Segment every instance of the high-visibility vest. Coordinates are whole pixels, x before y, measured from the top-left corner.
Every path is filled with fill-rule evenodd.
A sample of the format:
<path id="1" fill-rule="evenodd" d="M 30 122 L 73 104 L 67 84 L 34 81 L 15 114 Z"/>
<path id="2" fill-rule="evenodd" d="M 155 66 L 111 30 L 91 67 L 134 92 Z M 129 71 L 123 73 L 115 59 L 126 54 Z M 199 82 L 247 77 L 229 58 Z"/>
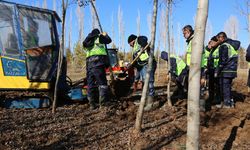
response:
<path id="1" fill-rule="evenodd" d="M 227 43 L 224 43 L 220 46 L 225 45 L 228 47 L 228 58 L 238 57 L 238 53 L 233 47 L 233 46 Z M 222 70 L 222 72 L 238 72 L 235 70 Z"/>
<path id="2" fill-rule="evenodd" d="M 233 57 L 237 57 L 238 55 L 237 49 L 236 51 L 233 46 L 227 43 L 224 43 L 220 46 L 225 45 L 228 47 L 228 56 L 229 58 Z"/>
<path id="3" fill-rule="evenodd" d="M 135 42 L 132 53 L 134 54 L 138 52 L 139 50 L 140 52 L 141 47 L 138 43 L 137 39 L 136 38 Z M 147 50 L 145 50 L 144 53 L 141 54 L 139 58 L 141 62 L 142 61 L 146 61 L 149 57 Z"/>
<path id="4" fill-rule="evenodd" d="M 206 67 L 207 65 L 209 54 L 210 52 L 206 49 L 204 49 L 204 52 L 202 54 L 201 67 Z"/>
<path id="5" fill-rule="evenodd" d="M 213 51 L 212 55 L 213 59 L 213 67 L 216 68 L 218 67 L 219 57 L 219 46 Z"/>
<path id="6" fill-rule="evenodd" d="M 107 55 L 106 48 L 105 50 L 105 45 L 100 43 L 99 42 L 99 37 L 97 38 L 96 39 L 94 43 L 94 46 L 90 48 L 87 48 L 86 54 L 86 58 L 93 56 L 103 55 Z"/>
<path id="7" fill-rule="evenodd" d="M 175 73 L 178 77 L 180 75 L 183 70 L 184 68 L 185 70 L 186 64 L 181 58 L 171 54 L 170 56 L 171 58 L 175 58 L 176 60 L 177 67 L 176 68 Z"/>
<path id="8" fill-rule="evenodd" d="M 186 63 L 189 67 L 190 66 L 191 60 L 191 56 L 192 46 L 191 48 L 192 44 L 192 40 L 188 43 L 186 53 Z"/>

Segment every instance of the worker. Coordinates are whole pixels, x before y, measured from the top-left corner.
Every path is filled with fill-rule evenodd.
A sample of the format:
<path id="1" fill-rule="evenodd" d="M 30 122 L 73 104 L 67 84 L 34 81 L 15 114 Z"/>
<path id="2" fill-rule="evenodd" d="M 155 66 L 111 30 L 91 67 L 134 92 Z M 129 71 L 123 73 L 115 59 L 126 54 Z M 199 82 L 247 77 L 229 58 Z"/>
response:
<path id="1" fill-rule="evenodd" d="M 105 69 L 108 65 L 108 56 L 105 48 L 105 44 L 108 44 L 112 42 L 111 38 L 110 38 L 106 32 L 102 32 L 102 33 L 97 29 L 93 29 L 88 35 L 83 42 L 83 46 L 86 52 L 86 60 L 87 80 L 87 87 L 88 85 L 87 93 L 87 97 L 89 101 L 90 107 L 90 109 L 96 109 L 99 103 L 99 106 L 107 106 L 106 104 L 108 101 L 108 88 L 106 74 Z M 98 87 L 99 93 L 99 98 L 97 97 L 98 93 L 96 91 L 96 86 Z M 98 101 L 97 99 L 99 99 L 99 102 Z"/>
<path id="2" fill-rule="evenodd" d="M 170 55 L 170 70 L 169 70 L 171 74 L 171 79 L 175 82 L 177 86 L 177 90 L 175 92 L 174 90 L 173 96 L 176 95 L 177 95 L 178 99 L 185 98 L 186 98 L 188 89 L 188 67 L 184 61 L 179 57 L 174 55 Z M 168 61 L 168 53 L 163 51 L 162 53 L 161 51 L 161 58 L 164 60 Z"/>
<path id="3" fill-rule="evenodd" d="M 219 85 L 219 81 L 217 77 L 215 79 L 214 74 L 215 70 L 218 66 L 219 56 L 219 52 L 218 41 L 216 36 L 213 36 L 210 40 L 208 44 L 205 49 L 208 51 L 209 51 L 209 56 L 207 62 L 207 67 L 208 83 L 209 83 L 208 87 L 209 93 L 209 97 L 206 103 L 205 107 L 206 111 L 212 110 L 211 109 L 212 104 L 216 104 L 220 103 L 219 97 L 220 99 L 219 89 L 220 91 Z"/>
<path id="4" fill-rule="evenodd" d="M 226 34 L 225 32 L 221 32 L 217 34 L 217 38 L 220 45 L 219 46 L 219 63 L 217 68 L 215 72 L 215 77 L 219 76 L 220 82 L 221 100 L 225 101 L 224 102 L 223 105 L 220 105 L 224 108 L 230 108 L 234 107 L 234 102 L 232 98 L 231 91 L 232 81 L 236 76 L 237 78 L 237 70 L 238 58 L 238 54 L 237 50 L 238 50 L 240 46 L 240 42 L 235 40 L 228 39 Z"/>
<path id="5" fill-rule="evenodd" d="M 150 49 L 149 45 L 144 52 L 139 56 L 139 58 L 134 65 L 134 68 L 136 68 L 136 74 L 134 88 L 138 84 L 139 80 L 141 80 L 143 84 L 144 82 L 148 66 L 148 62 L 150 54 L 151 54 Z M 153 58 L 152 68 L 150 74 L 149 85 L 149 89 L 147 98 L 146 105 L 144 108 L 145 111 L 148 111 L 157 107 L 157 103 L 154 104 L 153 100 L 154 98 L 155 93 L 154 84 L 154 76 L 157 65 L 155 58 Z M 134 58 L 135 58 L 140 50 L 145 48 L 148 44 L 148 40 L 146 36 L 137 36 L 133 34 L 131 34 L 128 38 L 128 43 L 132 48 L 133 59 Z"/>
<path id="6" fill-rule="evenodd" d="M 191 48 L 193 36 L 194 36 L 194 31 L 191 25 L 187 25 L 183 27 L 182 32 L 183 30 L 183 35 L 186 40 L 187 44 L 186 55 L 186 63 L 189 67 L 190 66 L 191 60 L 191 54 L 192 48 Z"/>

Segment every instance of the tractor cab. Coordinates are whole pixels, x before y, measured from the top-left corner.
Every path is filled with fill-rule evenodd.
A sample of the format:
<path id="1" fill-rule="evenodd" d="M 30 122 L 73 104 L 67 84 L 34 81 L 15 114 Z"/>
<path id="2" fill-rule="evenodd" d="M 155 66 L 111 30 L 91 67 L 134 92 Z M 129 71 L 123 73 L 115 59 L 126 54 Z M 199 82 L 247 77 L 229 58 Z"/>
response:
<path id="1" fill-rule="evenodd" d="M 0 1 L 0 81 L 0 102 L 6 104 L 4 101 L 15 100 L 23 100 L 24 98 L 29 101 L 30 97 L 37 99 L 40 107 L 42 97 L 47 99 L 53 92 L 53 88 L 55 80 L 59 50 L 59 42 L 60 24 L 61 21 L 55 11 L 25 5 L 4 1 Z"/>
<path id="2" fill-rule="evenodd" d="M 33 82 L 50 82 L 54 73 L 55 73 L 59 49 L 58 29 L 59 25 L 60 19 L 57 14 L 53 11 L 19 4 L 2 1 L 0 3 L 0 45 L 1 71 L 0 76 L 2 81 L 6 79 L 6 83 L 9 78 L 13 78 L 12 82 L 20 82 L 20 80 L 15 80 L 17 76 L 23 80 L 23 85 L 12 85 L 8 87 L 3 87 L 7 84 L 0 85 L 0 88 L 15 88 L 19 89 L 26 88 L 32 89 L 31 83 L 36 84 Z M 45 84 L 45 88 L 49 88 Z"/>

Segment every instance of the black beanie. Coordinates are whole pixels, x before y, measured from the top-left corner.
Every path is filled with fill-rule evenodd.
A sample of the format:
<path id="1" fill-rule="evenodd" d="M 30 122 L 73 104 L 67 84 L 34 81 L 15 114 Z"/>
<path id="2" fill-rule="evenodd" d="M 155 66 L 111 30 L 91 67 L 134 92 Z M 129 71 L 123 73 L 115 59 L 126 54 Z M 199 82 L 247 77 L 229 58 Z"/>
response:
<path id="1" fill-rule="evenodd" d="M 214 36 L 210 39 L 213 41 L 217 42 L 218 40 L 216 36 Z"/>
<path id="2" fill-rule="evenodd" d="M 96 35 L 100 34 L 100 33 L 99 29 L 95 28 L 96 29 L 93 29 L 91 33 L 92 35 Z"/>
<path id="3" fill-rule="evenodd" d="M 136 35 L 132 34 L 128 37 L 128 43 L 129 43 L 136 39 L 138 37 Z"/>

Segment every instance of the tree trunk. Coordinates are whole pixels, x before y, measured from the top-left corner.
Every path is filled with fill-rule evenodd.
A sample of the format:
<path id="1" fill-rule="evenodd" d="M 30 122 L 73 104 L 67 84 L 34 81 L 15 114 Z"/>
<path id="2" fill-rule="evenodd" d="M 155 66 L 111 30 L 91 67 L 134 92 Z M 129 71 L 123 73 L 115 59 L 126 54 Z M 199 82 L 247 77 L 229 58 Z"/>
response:
<path id="1" fill-rule="evenodd" d="M 208 12 L 208 0 L 199 0 L 198 2 L 197 15 L 196 14 L 195 30 L 194 37 L 192 43 L 191 62 L 190 66 L 189 79 L 188 102 L 187 121 L 187 135 L 186 146 L 187 150 L 198 150 L 199 148 L 199 125 L 200 121 L 199 108 L 200 86 L 200 72 L 201 74 L 200 68 L 203 45 L 204 41 L 206 24 Z"/>
<path id="2" fill-rule="evenodd" d="M 57 101 L 57 91 L 59 79 L 60 77 L 62 64 L 64 52 L 64 38 L 65 28 L 66 10 L 68 6 L 68 0 L 66 0 L 66 3 L 62 0 L 62 34 L 61 41 L 62 39 L 59 51 L 58 63 L 57 68 L 57 73 L 55 85 L 54 92 L 54 96 L 52 108 L 52 113 L 55 113 L 56 109 Z"/>
<path id="3" fill-rule="evenodd" d="M 153 15 L 151 29 L 151 36 L 150 51 L 149 62 L 145 79 L 145 84 L 144 84 L 142 93 L 141 102 L 137 113 L 135 127 L 136 131 L 139 132 L 141 131 L 142 120 L 143 116 L 143 112 L 147 96 L 148 87 L 149 83 L 150 73 L 152 69 L 154 50 L 155 41 L 156 27 L 157 16 L 158 0 L 154 0 L 153 11 Z"/>
<path id="4" fill-rule="evenodd" d="M 167 87 L 167 97 L 168 105 L 171 106 L 172 106 L 170 91 L 171 83 L 171 74 L 169 73 L 170 67 L 170 61 L 171 47 L 170 32 L 170 26 L 169 28 L 170 22 L 170 18 L 169 13 L 170 15 L 171 0 L 168 0 L 167 4 L 166 13 L 166 30 L 168 38 L 168 42 L 167 40 L 168 46 L 168 65 L 167 69 L 168 68 L 167 72 L 168 72 L 169 81 Z"/>

